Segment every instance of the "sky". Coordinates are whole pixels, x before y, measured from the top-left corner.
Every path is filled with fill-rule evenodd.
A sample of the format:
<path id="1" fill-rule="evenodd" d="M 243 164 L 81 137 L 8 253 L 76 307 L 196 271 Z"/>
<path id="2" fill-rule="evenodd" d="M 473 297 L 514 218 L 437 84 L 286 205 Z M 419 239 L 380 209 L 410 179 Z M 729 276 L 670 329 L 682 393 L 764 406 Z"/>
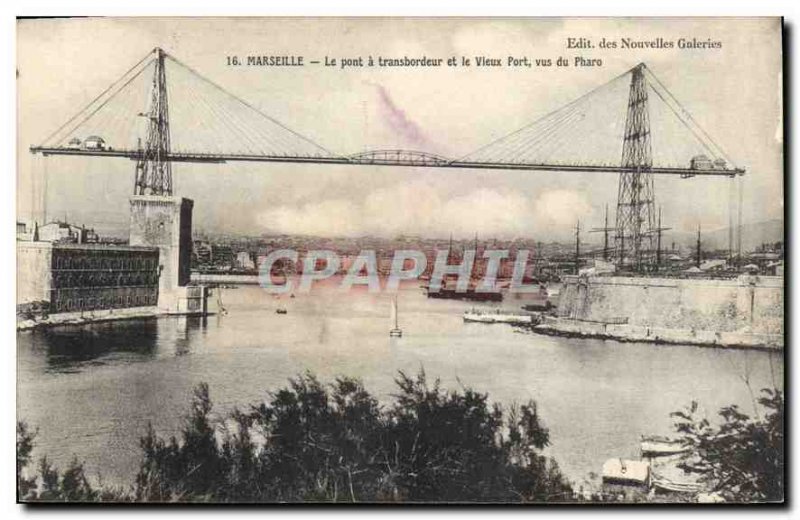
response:
<path id="1" fill-rule="evenodd" d="M 125 229 L 135 165 L 128 159 L 42 158 L 29 152 L 156 46 L 267 114 L 337 154 L 347 155 L 377 149 L 412 149 L 460 158 L 568 103 L 643 61 L 697 121 L 747 174 L 740 180 L 660 177 L 655 180 L 655 200 L 663 209 L 664 225 L 684 232 L 725 227 L 740 189 L 745 223 L 783 218 L 780 21 L 776 19 L 324 19 L 144 18 L 126 19 L 24 20 L 18 22 L 18 216 L 21 220 L 64 218 L 101 229 Z M 578 219 L 584 228 L 602 226 L 606 204 L 613 218 L 617 192 L 617 174 L 244 163 L 207 165 L 173 164 L 176 194 L 194 199 L 194 229 L 252 234 L 269 232 L 340 236 L 416 234 L 434 236 L 568 240 Z M 228 66 L 228 56 L 303 55 L 306 61 L 358 57 L 473 57 L 600 58 L 600 67 L 538 67 L 342 68 L 316 65 L 294 68 Z M 180 73 L 167 68 L 175 93 L 171 123 L 175 147 L 212 149 L 235 145 L 235 133 L 215 124 L 215 111 L 190 97 L 181 105 Z M 568 161 L 571 153 L 620 157 L 621 140 L 603 141 L 603 130 L 612 138 L 623 123 L 628 84 L 621 83 L 591 109 L 603 127 L 577 135 L 554 153 L 554 159 Z M 569 37 L 644 40 L 690 38 L 723 42 L 721 49 L 566 49 Z M 654 156 L 689 160 L 676 127 L 658 123 L 656 101 L 651 101 Z M 149 79 L 145 73 L 131 85 L 130 104 L 145 107 Z M 145 137 L 133 110 L 126 138 Z"/>

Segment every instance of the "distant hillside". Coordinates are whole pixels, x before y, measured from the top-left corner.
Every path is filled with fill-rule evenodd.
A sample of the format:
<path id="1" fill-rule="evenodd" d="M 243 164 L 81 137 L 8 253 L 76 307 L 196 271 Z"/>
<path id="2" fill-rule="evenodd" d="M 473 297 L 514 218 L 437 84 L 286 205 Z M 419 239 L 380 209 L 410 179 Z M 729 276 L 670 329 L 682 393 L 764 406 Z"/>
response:
<path id="1" fill-rule="evenodd" d="M 777 219 L 742 225 L 742 251 L 751 251 L 761 244 L 767 242 L 784 241 L 784 223 L 782 219 Z M 707 232 L 703 231 L 701 237 L 703 249 L 727 249 L 729 241 L 729 227 Z M 674 241 L 678 245 L 685 247 L 694 247 L 696 237 L 695 233 L 671 232 L 667 235 L 666 242 Z M 736 239 L 736 228 L 734 228 L 734 242 Z"/>

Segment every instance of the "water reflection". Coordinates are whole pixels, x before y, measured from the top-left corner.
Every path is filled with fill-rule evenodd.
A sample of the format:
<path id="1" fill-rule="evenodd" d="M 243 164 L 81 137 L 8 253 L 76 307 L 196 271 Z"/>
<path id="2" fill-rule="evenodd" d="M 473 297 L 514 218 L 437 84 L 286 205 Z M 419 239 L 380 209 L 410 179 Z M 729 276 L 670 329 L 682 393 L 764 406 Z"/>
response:
<path id="1" fill-rule="evenodd" d="M 44 372 L 71 373 L 80 372 L 90 366 L 120 362 L 125 363 L 146 362 L 164 354 L 169 355 L 169 349 L 176 357 L 190 353 L 195 336 L 206 332 L 207 318 L 195 317 L 177 317 L 172 319 L 142 319 L 60 327 L 37 330 L 19 335 L 18 342 L 28 345 L 35 357 L 45 361 Z"/>
<path id="2" fill-rule="evenodd" d="M 208 321 L 207 317 L 191 317 L 181 316 L 173 319 L 175 333 L 174 352 L 176 356 L 182 356 L 190 353 L 192 349 L 192 345 L 197 335 L 204 335 L 207 329 Z"/>
<path id="3" fill-rule="evenodd" d="M 44 353 L 48 371 L 65 372 L 78 372 L 86 365 L 101 364 L 110 356 L 125 356 L 134 362 L 138 356 L 144 360 L 152 358 L 155 353 L 158 334 L 156 320 L 142 320 L 135 323 L 127 322 L 103 323 L 86 326 L 67 326 L 50 329 L 37 330 L 31 333 L 31 341 L 35 349 Z"/>

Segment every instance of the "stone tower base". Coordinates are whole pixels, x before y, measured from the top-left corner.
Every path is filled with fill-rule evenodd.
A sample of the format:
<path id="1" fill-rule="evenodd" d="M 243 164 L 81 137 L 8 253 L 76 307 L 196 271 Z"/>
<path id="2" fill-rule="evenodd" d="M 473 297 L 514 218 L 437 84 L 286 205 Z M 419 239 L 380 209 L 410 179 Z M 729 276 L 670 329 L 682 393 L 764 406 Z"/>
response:
<path id="1" fill-rule="evenodd" d="M 130 198 L 130 245 L 157 247 L 159 251 L 159 262 L 160 266 L 158 306 L 167 310 L 173 310 L 177 303 L 173 295 L 180 292 L 177 288 L 186 286 L 190 279 L 190 266 L 192 246 L 192 219 L 193 201 L 189 199 L 169 196 L 137 195 Z"/>

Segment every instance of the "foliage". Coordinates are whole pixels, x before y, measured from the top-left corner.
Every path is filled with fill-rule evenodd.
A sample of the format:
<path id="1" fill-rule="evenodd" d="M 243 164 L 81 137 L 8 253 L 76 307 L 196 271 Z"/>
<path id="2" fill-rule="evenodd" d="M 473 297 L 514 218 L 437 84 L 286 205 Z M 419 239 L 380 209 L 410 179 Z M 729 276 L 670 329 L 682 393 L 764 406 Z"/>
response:
<path id="1" fill-rule="evenodd" d="M 401 373 L 396 380 L 398 391 L 392 403 L 382 407 L 357 379 L 339 378 L 327 386 L 309 373 L 290 381 L 288 387 L 269 394 L 267 400 L 244 411 L 237 409 L 223 418 L 214 420 L 208 386 L 202 383 L 195 390 L 190 411 L 179 435 L 164 440 L 151 427 L 141 440 L 142 460 L 130 494 L 104 489 L 92 490 L 76 460 L 62 476 L 44 458 L 40 464 L 38 493 L 29 491 L 36 481 L 25 480 L 18 469 L 21 496 L 28 500 L 131 500 L 142 501 L 269 502 L 318 501 L 333 502 L 442 501 L 452 502 L 535 501 L 571 501 L 573 492 L 554 461 L 540 454 L 550 441 L 548 430 L 544 427 L 533 402 L 507 409 L 488 403 L 488 396 L 468 388 L 446 392 L 437 380 L 429 384 L 423 371 L 413 378 Z M 18 468 L 24 468 L 29 462 L 32 435 L 21 445 L 18 433 Z"/>
<path id="2" fill-rule="evenodd" d="M 684 440 L 692 449 L 693 456 L 684 461 L 680 466 L 686 471 L 701 475 L 701 479 L 727 500 L 738 502 L 782 501 L 784 496 L 784 396 L 779 390 L 763 389 L 758 402 L 766 412 L 763 418 L 752 418 L 740 411 L 736 405 L 724 407 L 718 412 L 723 422 L 718 426 L 713 425 L 705 418 L 698 418 L 696 401 L 684 410 L 672 414 L 677 420 L 675 424 L 677 431 L 682 434 Z"/>
<path id="3" fill-rule="evenodd" d="M 555 462 L 540 453 L 551 441 L 534 402 L 504 408 L 488 402 L 488 396 L 466 387 L 456 391 L 442 390 L 439 379 L 429 383 L 423 371 L 412 378 L 401 372 L 396 380 L 398 390 L 390 404 L 383 406 L 355 379 L 339 378 L 326 386 L 309 373 L 290 381 L 288 387 L 269 394 L 267 400 L 244 411 L 236 409 L 223 418 L 214 419 L 208 386 L 202 383 L 195 390 L 190 410 L 179 435 L 164 440 L 150 427 L 140 441 L 143 459 L 130 492 L 89 484 L 82 465 L 74 458 L 63 474 L 44 457 L 39 460 L 34 477 L 24 471 L 31 466 L 35 435 L 24 422 L 17 423 L 17 480 L 20 501 L 72 501 L 339 502 L 513 502 L 572 501 L 574 493 Z M 766 413 L 753 419 L 733 405 L 720 409 L 720 425 L 698 416 L 697 402 L 673 415 L 676 428 L 693 453 L 680 464 L 684 470 L 700 475 L 710 488 L 732 502 L 782 501 L 784 494 L 784 396 L 780 391 L 764 389 L 758 402 Z M 609 500 L 601 495 L 593 495 L 592 500 Z"/>
<path id="4" fill-rule="evenodd" d="M 396 382 L 400 390 L 393 404 L 385 409 L 354 379 L 340 378 L 330 385 L 323 385 L 311 373 L 290 381 L 290 386 L 270 395 L 269 401 L 253 407 L 246 413 L 236 409 L 220 427 L 221 440 L 217 443 L 210 417 L 211 403 L 206 385 L 197 389 L 191 414 L 180 438 L 163 441 L 151 430 L 142 441 L 144 457 L 137 480 L 136 499 L 151 501 L 185 500 L 254 502 L 267 501 L 516 501 L 569 500 L 573 493 L 555 463 L 537 453 L 549 443 L 548 431 L 541 425 L 534 402 L 511 410 L 505 423 L 500 406 L 489 407 L 487 396 L 466 388 L 460 392 L 442 391 L 438 380 L 430 387 L 423 372 L 414 379 L 401 373 Z"/>
<path id="5" fill-rule="evenodd" d="M 31 432 L 25 422 L 17 422 L 17 469 L 18 499 L 26 501 L 69 502 L 80 502 L 95 501 L 101 498 L 101 494 L 90 485 L 85 475 L 83 465 L 74 458 L 62 475 L 44 456 L 39 460 L 38 469 L 38 477 L 26 477 L 23 472 L 32 460 L 31 453 L 33 449 L 36 432 Z"/>
<path id="6" fill-rule="evenodd" d="M 32 461 L 31 453 L 33 449 L 36 432 L 31 432 L 28 428 L 27 424 L 23 422 L 18 422 L 16 430 L 16 464 L 17 486 L 17 497 L 21 500 L 28 496 L 30 492 L 36 488 L 36 478 L 26 478 L 23 473 L 24 468 Z"/>

